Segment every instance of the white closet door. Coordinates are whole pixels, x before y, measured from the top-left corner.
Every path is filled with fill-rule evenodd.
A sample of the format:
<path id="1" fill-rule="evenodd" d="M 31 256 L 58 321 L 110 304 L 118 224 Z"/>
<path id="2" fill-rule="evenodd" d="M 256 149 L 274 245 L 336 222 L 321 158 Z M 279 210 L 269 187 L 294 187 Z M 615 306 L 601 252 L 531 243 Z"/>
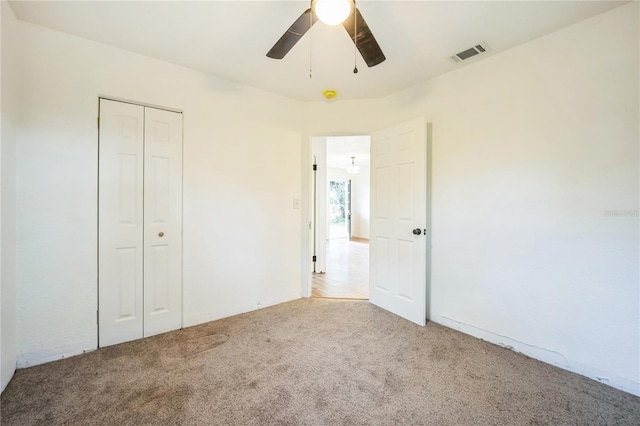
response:
<path id="1" fill-rule="evenodd" d="M 182 323 L 182 285 L 181 281 L 182 269 L 182 114 L 146 107 L 145 112 L 144 218 L 144 337 L 179 329 Z"/>
<path id="2" fill-rule="evenodd" d="M 100 105 L 99 152 L 99 336 L 99 346 L 106 346 L 143 337 L 143 183 L 144 107 L 101 99 Z"/>

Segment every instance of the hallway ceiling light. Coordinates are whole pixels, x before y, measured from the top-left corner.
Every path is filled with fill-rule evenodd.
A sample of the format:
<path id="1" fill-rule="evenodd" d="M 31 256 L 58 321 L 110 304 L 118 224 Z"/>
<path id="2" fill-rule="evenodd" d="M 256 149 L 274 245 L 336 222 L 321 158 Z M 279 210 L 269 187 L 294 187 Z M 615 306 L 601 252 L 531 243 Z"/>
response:
<path id="1" fill-rule="evenodd" d="M 351 157 L 352 161 L 351 165 L 346 168 L 347 173 L 352 174 L 358 173 L 360 172 L 360 168 L 354 164 L 355 157 Z"/>

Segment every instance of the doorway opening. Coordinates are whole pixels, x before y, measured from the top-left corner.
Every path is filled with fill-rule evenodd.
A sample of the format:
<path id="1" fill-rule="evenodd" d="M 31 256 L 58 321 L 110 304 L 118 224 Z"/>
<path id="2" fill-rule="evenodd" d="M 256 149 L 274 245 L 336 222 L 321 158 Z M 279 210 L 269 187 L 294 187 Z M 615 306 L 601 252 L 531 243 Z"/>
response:
<path id="1" fill-rule="evenodd" d="M 370 184 L 370 136 L 342 136 L 334 137 L 313 138 L 314 174 L 314 266 L 312 276 L 312 297 L 362 299 L 369 299 L 369 246 Z"/>
<path id="2" fill-rule="evenodd" d="M 329 180 L 329 239 L 351 238 L 350 213 L 350 191 L 351 181 L 341 181 Z"/>

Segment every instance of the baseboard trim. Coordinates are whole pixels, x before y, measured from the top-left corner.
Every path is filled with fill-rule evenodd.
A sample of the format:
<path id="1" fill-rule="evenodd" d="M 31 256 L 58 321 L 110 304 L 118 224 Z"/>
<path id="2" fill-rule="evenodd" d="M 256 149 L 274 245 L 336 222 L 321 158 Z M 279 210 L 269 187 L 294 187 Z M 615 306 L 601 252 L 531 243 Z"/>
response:
<path id="1" fill-rule="evenodd" d="M 640 382 L 630 379 L 618 376 L 595 367 L 583 364 L 570 358 L 559 352 L 549 349 L 540 347 L 505 336 L 471 325 L 461 322 L 443 315 L 434 315 L 429 319 L 436 323 L 486 341 L 509 349 L 546 363 L 583 376 L 640 397 Z"/>

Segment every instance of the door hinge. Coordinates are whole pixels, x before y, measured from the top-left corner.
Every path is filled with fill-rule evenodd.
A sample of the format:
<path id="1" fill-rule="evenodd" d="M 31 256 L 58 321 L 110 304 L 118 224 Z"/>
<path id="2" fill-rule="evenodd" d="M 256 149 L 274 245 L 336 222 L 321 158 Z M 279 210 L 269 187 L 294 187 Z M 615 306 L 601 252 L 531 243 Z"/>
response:
<path id="1" fill-rule="evenodd" d="M 317 261 L 317 256 L 313 255 L 315 256 L 312 256 L 312 261 L 315 262 Z"/>
<path id="2" fill-rule="evenodd" d="M 101 118 L 97 117 L 97 127 L 99 130 L 100 119 Z"/>
<path id="3" fill-rule="evenodd" d="M 317 164 L 313 164 L 313 171 L 317 171 Z"/>

